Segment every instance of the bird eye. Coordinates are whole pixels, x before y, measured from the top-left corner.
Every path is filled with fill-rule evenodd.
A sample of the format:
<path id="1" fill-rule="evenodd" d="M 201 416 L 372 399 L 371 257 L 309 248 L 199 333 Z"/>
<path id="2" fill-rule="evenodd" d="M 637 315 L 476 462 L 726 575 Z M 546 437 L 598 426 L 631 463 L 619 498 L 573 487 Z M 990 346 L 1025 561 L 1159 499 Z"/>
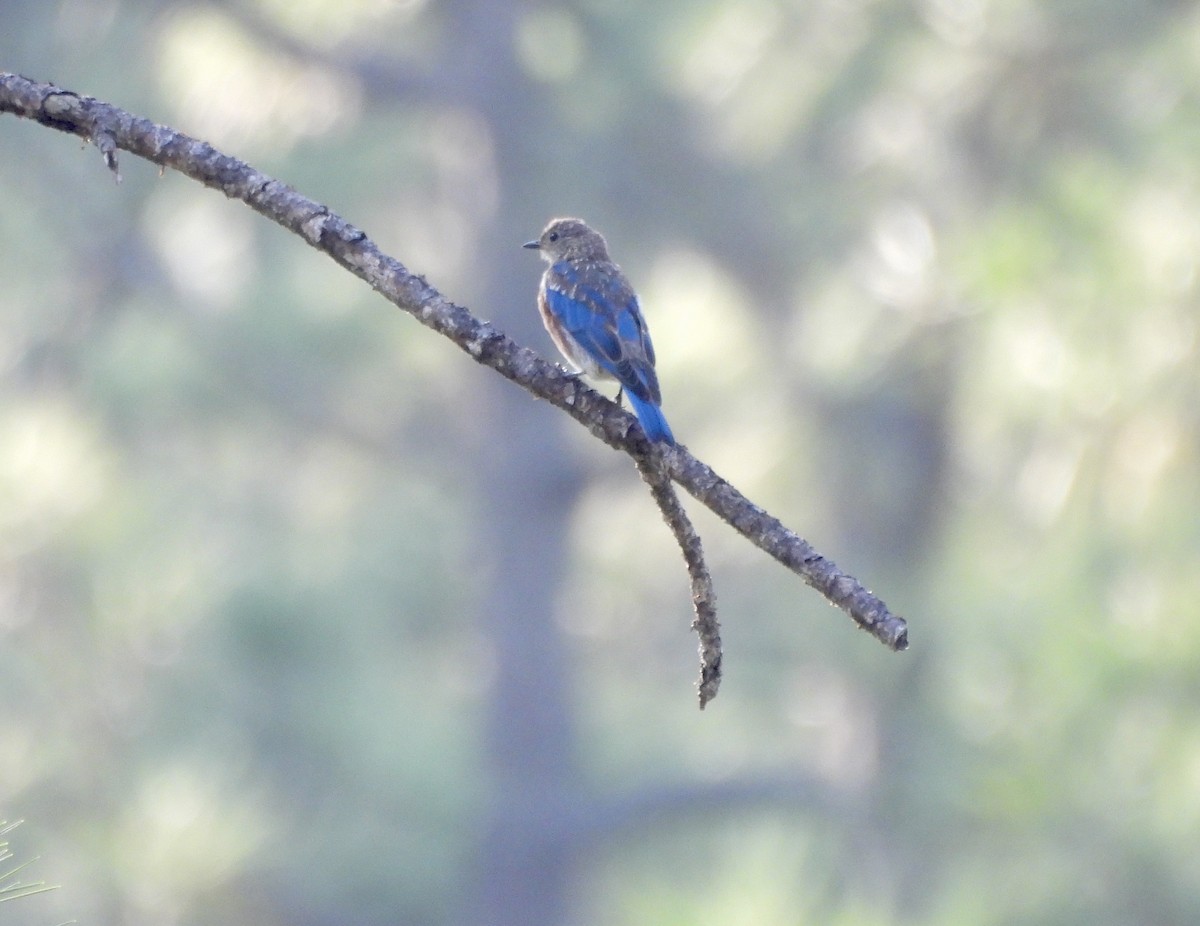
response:
<path id="1" fill-rule="evenodd" d="M 554 242 L 558 240 L 559 236 L 557 232 L 552 232 L 548 237 L 549 242 Z"/>

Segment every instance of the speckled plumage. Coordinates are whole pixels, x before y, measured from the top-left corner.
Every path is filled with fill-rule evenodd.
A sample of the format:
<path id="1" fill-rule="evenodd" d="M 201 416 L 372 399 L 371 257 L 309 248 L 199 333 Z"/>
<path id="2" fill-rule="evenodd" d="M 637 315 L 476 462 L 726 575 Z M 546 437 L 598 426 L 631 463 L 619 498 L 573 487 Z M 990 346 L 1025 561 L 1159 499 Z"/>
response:
<path id="1" fill-rule="evenodd" d="M 537 302 L 544 325 L 558 349 L 573 367 L 593 378 L 619 381 L 649 439 L 674 444 L 674 437 L 661 411 L 661 393 L 655 370 L 655 352 L 634 291 L 617 264 L 609 258 L 605 239 L 579 219 L 565 218 L 552 220 L 538 239 L 524 246 L 538 249 L 550 265 L 543 274 Z"/>

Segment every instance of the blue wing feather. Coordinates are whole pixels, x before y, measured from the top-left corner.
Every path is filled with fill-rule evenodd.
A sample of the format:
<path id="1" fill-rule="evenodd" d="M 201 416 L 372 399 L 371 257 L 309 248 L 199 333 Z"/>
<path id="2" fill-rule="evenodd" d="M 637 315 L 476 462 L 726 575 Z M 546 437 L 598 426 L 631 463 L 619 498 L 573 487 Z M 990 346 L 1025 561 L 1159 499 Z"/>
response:
<path id="1" fill-rule="evenodd" d="M 673 435 L 661 411 L 661 394 L 654 368 L 654 350 L 635 295 L 618 270 L 606 271 L 595 266 L 578 267 L 567 261 L 559 261 L 548 270 L 543 281 L 547 307 L 563 330 L 597 367 L 614 378 L 622 385 L 648 437 L 674 444 Z M 578 364 L 580 358 L 568 357 Z"/>
<path id="2" fill-rule="evenodd" d="M 578 300 L 557 289 L 547 288 L 547 298 L 551 309 L 574 340 L 610 374 L 616 376 L 617 359 L 621 356 L 622 351 L 616 330 L 605 323 L 604 319 L 586 303 Z"/>

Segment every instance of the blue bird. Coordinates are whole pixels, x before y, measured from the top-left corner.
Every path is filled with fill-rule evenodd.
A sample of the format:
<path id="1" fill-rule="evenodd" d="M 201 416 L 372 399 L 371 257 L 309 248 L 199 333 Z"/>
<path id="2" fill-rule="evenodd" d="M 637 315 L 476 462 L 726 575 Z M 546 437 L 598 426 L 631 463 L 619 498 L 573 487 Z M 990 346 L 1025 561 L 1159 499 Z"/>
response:
<path id="1" fill-rule="evenodd" d="M 675 439 L 661 410 L 662 398 L 654 367 L 655 353 L 634 290 L 616 263 L 609 258 L 605 238 L 577 218 L 559 218 L 551 221 L 538 239 L 524 244 L 525 248 L 538 249 L 549 265 L 542 277 L 537 304 L 546 330 L 562 354 L 576 370 L 598 380 L 616 380 L 627 396 L 649 440 L 674 445 Z"/>

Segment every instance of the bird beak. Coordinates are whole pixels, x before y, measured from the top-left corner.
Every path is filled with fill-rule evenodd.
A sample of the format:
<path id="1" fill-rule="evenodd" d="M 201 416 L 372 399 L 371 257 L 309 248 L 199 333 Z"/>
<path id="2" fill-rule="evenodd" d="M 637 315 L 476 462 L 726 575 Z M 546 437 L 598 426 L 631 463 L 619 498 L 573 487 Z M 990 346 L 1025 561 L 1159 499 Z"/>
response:
<path id="1" fill-rule="evenodd" d="M 521 247 L 528 249 L 538 249 L 540 246 L 538 239 L 524 243 Z"/>

